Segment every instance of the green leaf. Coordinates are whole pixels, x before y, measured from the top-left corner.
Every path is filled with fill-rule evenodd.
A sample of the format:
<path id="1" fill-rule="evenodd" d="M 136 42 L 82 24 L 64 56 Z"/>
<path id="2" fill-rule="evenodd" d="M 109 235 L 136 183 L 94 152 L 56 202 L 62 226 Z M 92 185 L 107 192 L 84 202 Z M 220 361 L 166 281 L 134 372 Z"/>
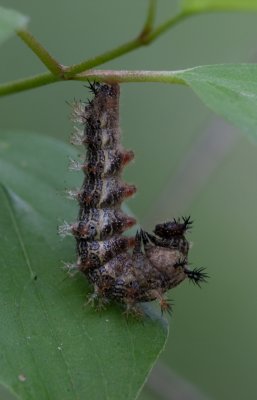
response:
<path id="1" fill-rule="evenodd" d="M 127 319 L 122 314 L 122 308 L 117 305 L 110 306 L 106 311 L 99 313 L 84 305 L 90 287 L 82 275 L 70 280 L 62 269 L 62 260 L 71 262 L 75 259 L 74 242 L 73 238 L 62 240 L 57 236 L 57 225 L 64 220 L 73 221 L 77 212 L 75 203 L 64 198 L 63 189 L 79 186 L 82 178 L 79 174 L 67 172 L 68 156 L 75 157 L 77 152 L 61 142 L 34 134 L 5 132 L 0 137 L 0 196 L 1 200 L 0 215 L 0 233 L 1 247 L 0 258 L 1 276 L 0 285 L 1 323 L 0 338 L 1 346 L 0 369 L 0 383 L 11 393 L 17 394 L 20 399 L 53 399 L 57 400 L 86 399 L 134 399 L 163 348 L 167 337 L 167 324 L 151 310 L 143 322 Z"/>
<path id="2" fill-rule="evenodd" d="M 181 0 L 181 7 L 182 11 L 189 13 L 193 13 L 213 11 L 238 11 L 257 10 L 257 0 Z"/>
<path id="3" fill-rule="evenodd" d="M 226 64 L 224 65 L 213 65 L 201 66 L 181 71 L 176 72 L 176 76 L 182 78 L 195 92 L 208 107 L 238 127 L 243 131 L 256 137 L 257 133 L 257 64 Z"/>
<path id="4" fill-rule="evenodd" d="M 28 17 L 25 16 L 18 12 L 14 10 L 7 9 L 0 6 L 0 43 L 4 42 L 8 38 L 15 33 L 15 30 L 20 29 L 25 27 L 28 21 Z"/>

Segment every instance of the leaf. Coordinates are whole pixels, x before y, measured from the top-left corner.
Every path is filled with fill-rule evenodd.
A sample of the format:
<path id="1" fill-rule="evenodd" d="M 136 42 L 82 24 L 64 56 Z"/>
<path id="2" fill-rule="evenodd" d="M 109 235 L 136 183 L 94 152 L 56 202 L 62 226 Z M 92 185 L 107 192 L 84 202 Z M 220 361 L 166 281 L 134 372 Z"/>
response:
<path id="1" fill-rule="evenodd" d="M 222 64 L 220 65 L 213 65 L 201 66 L 181 71 L 176 72 L 176 76 L 183 79 L 195 92 L 207 106 L 215 112 L 231 122 L 243 131 L 256 137 L 257 133 L 257 64 Z"/>
<path id="2" fill-rule="evenodd" d="M 182 0 L 181 4 L 181 8 L 183 12 L 189 13 L 193 13 L 213 11 L 238 11 L 257 10 L 257 0 Z"/>
<path id="3" fill-rule="evenodd" d="M 75 258 L 74 239 L 60 240 L 57 235 L 57 225 L 64 219 L 72 221 L 77 213 L 76 205 L 65 199 L 63 192 L 64 188 L 77 187 L 82 176 L 67 172 L 68 156 L 76 157 L 76 151 L 68 146 L 55 140 L 33 134 L 6 132 L 0 136 L 0 165 L 1 177 L 0 196 L 1 200 L 0 217 L 0 234 L 1 246 L 0 259 L 1 273 L 0 288 L 1 322 L 0 340 L 2 353 L 0 359 L 0 383 L 12 393 L 16 393 L 20 399 L 53 399 L 57 400 L 86 399 L 134 399 L 139 391 L 165 343 L 167 336 L 167 327 L 162 319 L 151 311 L 143 323 L 133 320 L 126 320 L 122 314 L 122 307 L 113 305 L 101 314 L 84 305 L 89 288 L 83 275 L 69 280 L 61 267 L 62 260 L 71 261 Z"/>
<path id="4" fill-rule="evenodd" d="M 25 27 L 28 21 L 28 17 L 25 16 L 18 12 L 14 10 L 4 8 L 0 6 L 0 43 L 4 42 L 7 39 L 15 33 L 15 30 Z"/>

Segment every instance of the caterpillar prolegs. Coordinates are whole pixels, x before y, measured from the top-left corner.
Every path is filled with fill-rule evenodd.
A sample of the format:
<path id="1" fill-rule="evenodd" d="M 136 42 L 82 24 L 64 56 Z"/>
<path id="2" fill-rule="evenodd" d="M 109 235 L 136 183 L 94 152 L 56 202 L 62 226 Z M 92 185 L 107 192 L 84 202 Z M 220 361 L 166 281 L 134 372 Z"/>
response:
<path id="1" fill-rule="evenodd" d="M 86 160 L 81 164 L 73 162 L 73 168 L 82 169 L 85 175 L 81 189 L 73 196 L 77 198 L 79 206 L 78 222 L 60 227 L 60 234 L 71 233 L 75 237 L 78 258 L 76 264 L 67 266 L 70 271 L 81 271 L 92 285 L 94 290 L 90 300 L 100 306 L 115 300 L 126 305 L 126 312 L 137 312 L 137 303 L 158 300 L 162 311 L 170 311 L 171 307 L 168 301 L 164 298 L 164 294 L 187 278 L 198 285 L 206 280 L 207 275 L 202 268 L 196 269 L 190 269 L 188 263 L 189 243 L 186 238 L 186 233 L 192 225 L 190 218 L 183 218 L 156 225 L 152 235 L 141 229 L 132 237 L 123 236 L 124 231 L 136 224 L 136 220 L 123 212 L 121 208 L 122 202 L 136 192 L 136 186 L 125 183 L 122 179 L 122 170 L 134 157 L 133 152 L 124 149 L 121 144 L 121 137 L 119 123 L 119 85 L 92 83 L 89 88 L 95 97 L 86 104 L 81 102 L 74 103 L 73 114 L 73 119 L 76 125 L 72 140 L 74 144 L 84 145 L 86 149 Z"/>

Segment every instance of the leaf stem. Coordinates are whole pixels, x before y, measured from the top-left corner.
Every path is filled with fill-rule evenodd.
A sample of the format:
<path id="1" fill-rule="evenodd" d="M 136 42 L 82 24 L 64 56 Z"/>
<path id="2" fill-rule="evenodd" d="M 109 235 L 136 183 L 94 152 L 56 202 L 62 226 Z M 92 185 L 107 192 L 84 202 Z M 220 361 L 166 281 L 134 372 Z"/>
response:
<path id="1" fill-rule="evenodd" d="M 31 33 L 24 29 L 22 29 L 17 31 L 17 34 L 27 45 L 37 56 L 47 68 L 53 75 L 62 76 L 63 74 L 63 68 L 50 54 L 36 39 Z"/>
<path id="2" fill-rule="evenodd" d="M 93 80 L 105 82 L 109 83 L 142 82 L 154 82 L 163 83 L 182 84 L 187 85 L 185 80 L 179 76 L 180 71 L 153 71 L 131 70 L 89 70 L 74 77 L 73 80 Z"/>

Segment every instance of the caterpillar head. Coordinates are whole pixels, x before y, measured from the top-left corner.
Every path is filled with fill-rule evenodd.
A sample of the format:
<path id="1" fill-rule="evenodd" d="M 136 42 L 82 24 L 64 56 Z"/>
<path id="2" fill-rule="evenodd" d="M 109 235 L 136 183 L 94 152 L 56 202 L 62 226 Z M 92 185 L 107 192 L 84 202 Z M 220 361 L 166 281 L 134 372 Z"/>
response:
<path id="1" fill-rule="evenodd" d="M 163 239 L 171 239 L 175 237 L 173 236 L 183 236 L 192 226 L 193 221 L 190 220 L 190 217 L 182 217 L 182 222 L 179 218 L 178 220 L 174 219 L 171 221 L 166 222 L 159 224 L 155 225 L 154 233 L 158 236 Z"/>

